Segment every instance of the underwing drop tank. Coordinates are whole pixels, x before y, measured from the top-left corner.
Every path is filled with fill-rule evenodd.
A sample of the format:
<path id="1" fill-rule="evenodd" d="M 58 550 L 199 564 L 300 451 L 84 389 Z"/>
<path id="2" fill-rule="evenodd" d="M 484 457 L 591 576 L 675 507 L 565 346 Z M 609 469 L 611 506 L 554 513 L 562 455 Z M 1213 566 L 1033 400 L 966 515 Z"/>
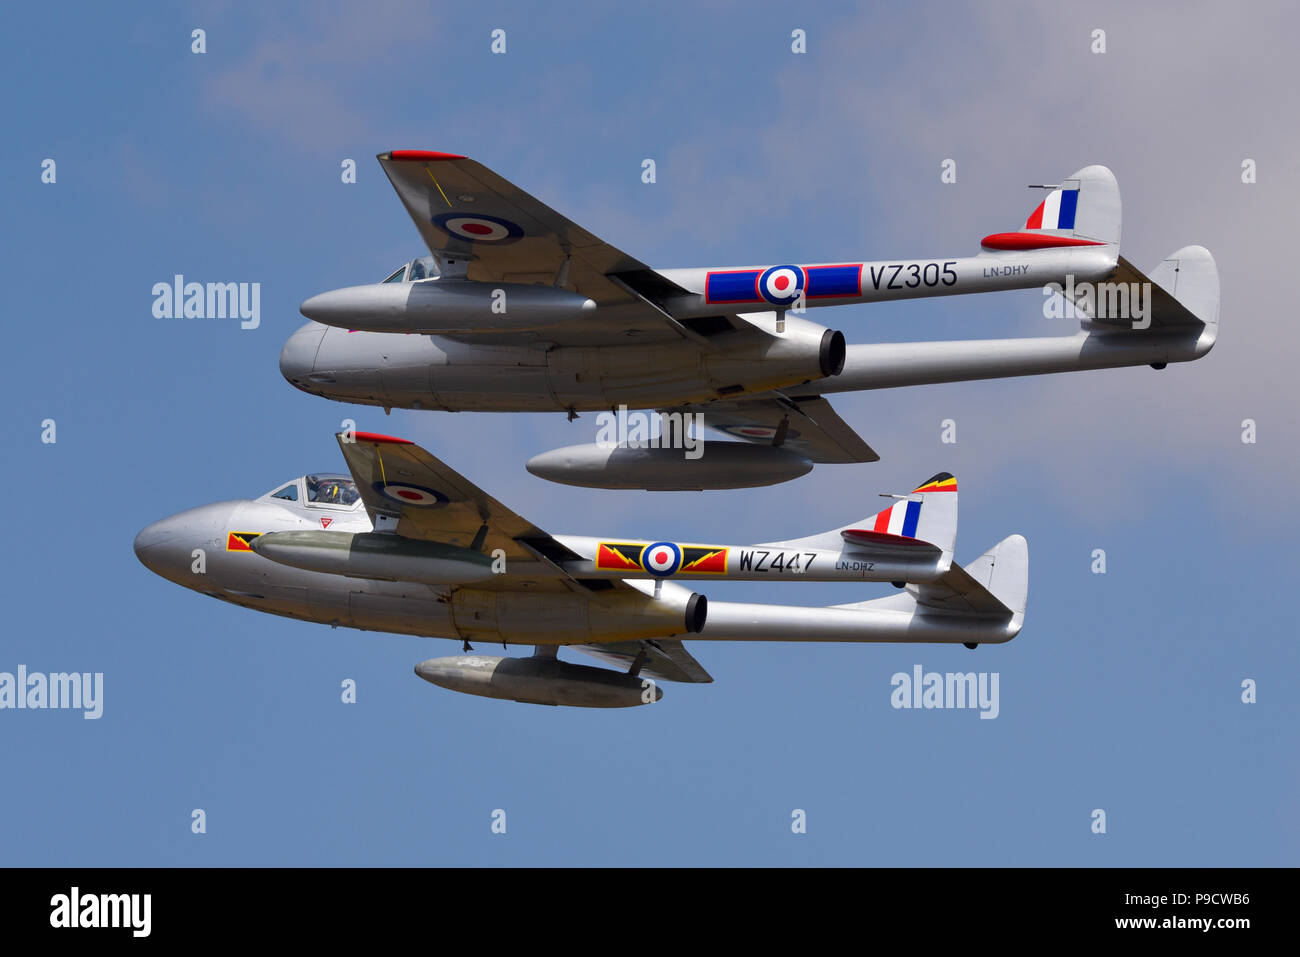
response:
<path id="1" fill-rule="evenodd" d="M 363 579 L 418 582 L 429 584 L 469 584 L 493 579 L 492 557 L 469 548 L 410 539 L 389 533 L 358 533 L 318 530 L 289 530 L 267 533 L 253 539 L 250 548 L 261 556 L 277 563 L 309 571 Z"/>
<path id="2" fill-rule="evenodd" d="M 524 658 L 491 656 L 473 654 L 430 659 L 416 665 L 415 671 L 418 676 L 431 683 L 450 690 L 487 697 L 543 705 L 598 708 L 628 707 L 656 702 L 663 696 L 662 690 L 650 679 L 602 668 L 569 663 L 552 656 L 536 655 Z"/>
<path id="3" fill-rule="evenodd" d="M 594 314 L 598 304 L 584 296 L 551 286 L 502 282 L 498 283 L 463 280 L 434 280 L 410 283 L 377 283 L 334 290 L 311 297 L 300 305 L 301 314 L 317 322 L 346 329 L 386 333 L 442 334 L 533 330 Z"/>
<path id="4" fill-rule="evenodd" d="M 632 445 L 609 446 L 594 444 L 569 446 L 536 455 L 525 464 L 530 473 L 553 482 L 579 487 L 613 489 L 638 489 L 656 491 L 728 489 L 766 486 L 785 482 L 803 475 L 813 468 L 813 463 L 803 455 L 785 448 L 728 441 L 698 441 L 698 446 L 693 450 Z"/>

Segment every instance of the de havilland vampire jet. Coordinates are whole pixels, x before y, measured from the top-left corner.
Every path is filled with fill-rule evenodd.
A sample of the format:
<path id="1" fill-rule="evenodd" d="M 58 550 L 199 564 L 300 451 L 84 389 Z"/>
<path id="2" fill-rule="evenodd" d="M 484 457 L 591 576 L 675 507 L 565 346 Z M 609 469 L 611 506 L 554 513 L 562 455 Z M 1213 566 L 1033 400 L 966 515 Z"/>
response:
<path id="1" fill-rule="evenodd" d="M 1025 538 L 1012 534 L 964 568 L 953 561 L 957 516 L 957 482 L 942 472 L 867 519 L 820 534 L 788 541 L 736 546 L 548 535 L 410 441 L 375 434 L 343 432 L 336 436 L 351 475 L 320 473 L 296 478 L 253 500 L 229 501 L 194 508 L 148 526 L 135 539 L 134 550 L 145 567 L 180 585 L 252 609 L 336 626 L 460 640 L 468 653 L 471 641 L 535 646 L 531 658 L 470 654 L 426 660 L 415 667 L 419 677 L 452 690 L 537 704 L 612 707 L 651 703 L 663 695 L 650 679 L 708 683 L 713 679 L 685 648 L 682 639 L 703 640 L 993 643 L 1009 641 L 1022 629 L 1027 596 L 1028 558 Z M 690 586 L 716 580 L 888 582 L 906 589 L 888 597 L 827 607 L 710 602 Z M 626 669 L 614 671 L 561 661 L 556 650 L 564 644 Z"/>
<path id="2" fill-rule="evenodd" d="M 1201 357 L 1215 344 L 1220 289 L 1214 258 L 1201 246 L 1179 248 L 1145 276 L 1120 255 L 1121 211 L 1117 182 L 1104 166 L 1088 166 L 1052 187 L 1020 229 L 984 236 L 978 256 L 717 268 L 653 269 L 588 232 L 489 169 L 463 155 L 399 149 L 377 157 L 432 255 L 404 264 L 383 281 L 311 296 L 300 309 L 312 321 L 293 334 L 281 351 L 281 372 L 298 389 L 337 400 L 393 408 L 495 411 L 604 411 L 620 407 L 703 414 L 703 424 L 742 441 L 712 444 L 717 454 L 690 461 L 671 448 L 610 449 L 598 443 L 545 452 L 528 464 L 532 472 L 552 480 L 594 487 L 723 488 L 786 481 L 817 463 L 875 462 L 879 455 L 832 409 L 826 393 L 1147 364 L 1156 368 Z M 847 345 L 842 333 L 810 321 L 807 310 L 823 306 L 1049 286 L 1056 283 L 1082 318 L 1078 334 L 1018 339 Z"/>

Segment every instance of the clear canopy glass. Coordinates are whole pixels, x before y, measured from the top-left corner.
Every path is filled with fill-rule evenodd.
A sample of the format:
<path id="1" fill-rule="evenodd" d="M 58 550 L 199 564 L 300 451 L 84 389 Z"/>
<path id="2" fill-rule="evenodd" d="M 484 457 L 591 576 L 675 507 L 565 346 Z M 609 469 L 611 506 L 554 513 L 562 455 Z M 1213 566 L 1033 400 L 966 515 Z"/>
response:
<path id="1" fill-rule="evenodd" d="M 414 260 L 400 267 L 382 282 L 384 283 L 405 282 L 411 282 L 438 278 L 440 274 L 437 264 L 432 256 L 426 256 Z"/>

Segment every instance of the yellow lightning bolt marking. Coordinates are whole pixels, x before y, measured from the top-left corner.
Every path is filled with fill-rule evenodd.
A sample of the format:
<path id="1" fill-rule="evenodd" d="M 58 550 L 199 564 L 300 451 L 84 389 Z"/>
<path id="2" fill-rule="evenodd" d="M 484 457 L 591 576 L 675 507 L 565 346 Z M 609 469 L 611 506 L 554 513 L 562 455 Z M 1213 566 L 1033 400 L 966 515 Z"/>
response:
<path id="1" fill-rule="evenodd" d="M 682 569 L 684 571 L 695 568 L 707 560 L 726 551 L 719 547 L 708 551 L 703 555 L 691 562 Z"/>
<path id="2" fill-rule="evenodd" d="M 426 165 L 425 170 L 430 179 L 432 180 L 449 208 L 451 208 L 452 205 L 446 195 L 442 188 L 430 170 Z"/>
<path id="3" fill-rule="evenodd" d="M 646 546 L 636 543 L 598 542 L 597 567 L 606 568 L 614 567 L 627 570 L 643 568 L 640 559 Z M 631 559 L 623 549 L 632 549 L 637 551 L 638 559 Z M 600 565 L 602 556 L 608 556 L 607 560 L 615 561 L 614 565 Z"/>

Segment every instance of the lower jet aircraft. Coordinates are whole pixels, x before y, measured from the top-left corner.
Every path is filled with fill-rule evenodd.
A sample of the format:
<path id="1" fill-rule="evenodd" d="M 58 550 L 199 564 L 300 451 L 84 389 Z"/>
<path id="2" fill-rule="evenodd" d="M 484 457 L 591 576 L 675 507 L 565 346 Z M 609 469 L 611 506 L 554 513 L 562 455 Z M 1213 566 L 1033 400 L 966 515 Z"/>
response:
<path id="1" fill-rule="evenodd" d="M 788 481 L 819 463 L 871 462 L 880 457 L 835 411 L 825 396 L 832 393 L 1011 376 L 1190 361 L 1209 353 L 1217 337 L 1220 285 L 1213 256 L 1201 246 L 1179 248 L 1146 275 L 1120 256 L 1121 204 L 1115 176 L 1104 166 L 1087 166 L 1051 187 L 1018 230 L 985 235 L 975 256 L 656 270 L 598 238 L 488 168 L 462 155 L 399 149 L 377 157 L 429 250 L 379 282 L 320 293 L 300 306 L 310 321 L 291 336 L 279 357 L 282 374 L 300 390 L 341 401 L 396 408 L 499 412 L 560 411 L 570 415 L 626 407 L 703 415 L 703 424 L 740 441 L 714 444 L 709 456 L 691 461 L 672 448 L 611 449 L 598 442 L 554 450 L 532 459 L 529 469 L 545 479 L 592 487 L 669 489 L 726 488 Z M 1043 287 L 1055 283 L 1082 326 L 1074 336 L 848 345 L 843 333 L 811 321 L 809 311 L 826 306 Z"/>
<path id="2" fill-rule="evenodd" d="M 179 585 L 253 609 L 330 625 L 464 641 L 464 655 L 423 660 L 415 669 L 420 677 L 451 690 L 530 703 L 590 707 L 621 707 L 658 701 L 663 692 L 653 681 L 712 682 L 682 640 L 886 642 L 1001 643 L 1016 637 L 1022 627 L 1027 599 L 1028 557 L 1026 539 L 1013 534 L 964 567 L 953 562 L 957 517 L 957 482 L 941 472 L 876 514 L 842 528 L 789 541 L 737 546 L 548 535 L 410 441 L 376 434 L 343 432 L 336 436 L 351 475 L 320 473 L 296 478 L 253 500 L 225 501 L 185 511 L 145 527 L 135 539 L 134 550 L 145 567 Z M 884 598 L 827 607 L 711 602 L 688 585 L 708 580 L 891 582 L 904 590 Z M 520 658 L 470 654 L 472 641 L 535 646 L 533 656 Z M 562 644 L 621 667 L 619 671 L 568 663 L 556 657 Z"/>

